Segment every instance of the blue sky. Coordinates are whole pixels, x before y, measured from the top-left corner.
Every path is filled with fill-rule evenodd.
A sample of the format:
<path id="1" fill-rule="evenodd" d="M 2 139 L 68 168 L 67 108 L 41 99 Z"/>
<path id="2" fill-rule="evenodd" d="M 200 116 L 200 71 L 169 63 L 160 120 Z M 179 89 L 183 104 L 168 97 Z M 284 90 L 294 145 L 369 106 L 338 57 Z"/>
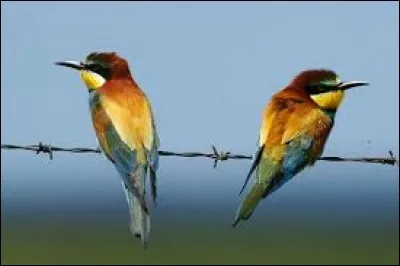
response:
<path id="1" fill-rule="evenodd" d="M 128 60 L 134 77 L 150 99 L 154 112 L 163 150 L 184 151 L 209 151 L 212 142 L 222 149 L 237 153 L 252 154 L 255 148 L 263 108 L 271 95 L 284 86 L 300 71 L 310 68 L 333 68 L 343 80 L 366 80 L 372 85 L 348 92 L 337 116 L 336 124 L 326 146 L 325 155 L 348 156 L 386 156 L 389 148 L 399 155 L 399 7 L 397 2 L 326 2 L 322 3 L 234 2 L 148 2 L 65 2 L 55 3 L 1 2 L 1 143 L 34 144 L 40 141 L 63 147 L 83 146 L 95 148 L 97 144 L 88 112 L 88 94 L 77 73 L 54 65 L 58 60 L 83 60 L 91 51 L 116 51 Z M 104 176 L 103 182 L 114 182 L 115 188 L 119 186 L 111 165 L 100 156 L 60 154 L 50 163 L 45 156 L 39 158 L 30 153 L 2 151 L 2 183 L 29 186 L 33 183 L 44 188 L 53 188 L 61 182 L 66 189 L 77 189 L 78 185 L 71 180 L 89 183 L 94 180 L 93 174 L 101 171 L 114 176 Z M 206 171 L 204 179 L 189 180 L 195 184 L 204 184 L 220 175 L 229 175 L 232 181 L 229 189 L 239 190 L 250 165 L 249 161 L 225 162 L 221 168 L 213 170 L 211 161 L 179 158 L 161 158 L 160 170 L 164 175 L 161 184 L 168 184 L 170 180 L 182 180 L 181 174 L 189 179 L 192 171 Z M 374 169 L 390 172 L 395 178 L 385 179 L 387 188 L 394 187 L 398 190 L 398 169 L 356 164 L 341 165 L 340 171 L 357 173 L 357 169 L 365 173 Z M 327 169 L 338 171 L 338 164 L 321 163 L 315 166 L 314 175 L 321 175 Z M 66 180 L 57 179 L 57 174 L 67 170 L 83 174 Z M 216 181 L 215 187 L 223 188 L 226 181 Z M 37 179 L 33 182 L 27 173 L 37 173 Z M 25 173 L 17 179 L 11 178 L 17 173 Z"/>

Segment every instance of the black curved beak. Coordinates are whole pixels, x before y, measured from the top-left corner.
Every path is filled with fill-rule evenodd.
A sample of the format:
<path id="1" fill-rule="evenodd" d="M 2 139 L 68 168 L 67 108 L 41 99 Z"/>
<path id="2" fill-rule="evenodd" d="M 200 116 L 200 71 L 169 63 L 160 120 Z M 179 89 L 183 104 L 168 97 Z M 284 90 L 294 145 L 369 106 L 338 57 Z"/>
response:
<path id="1" fill-rule="evenodd" d="M 360 81 L 350 81 L 348 82 L 340 82 L 342 83 L 338 84 L 338 88 L 339 88 L 343 90 L 351 89 L 352 88 L 362 86 L 366 86 L 370 84 L 368 82 Z"/>
<path id="2" fill-rule="evenodd" d="M 61 61 L 59 62 L 55 62 L 56 65 L 58 65 L 71 68 L 78 70 L 82 70 L 86 68 L 85 67 L 83 63 L 75 61 Z"/>

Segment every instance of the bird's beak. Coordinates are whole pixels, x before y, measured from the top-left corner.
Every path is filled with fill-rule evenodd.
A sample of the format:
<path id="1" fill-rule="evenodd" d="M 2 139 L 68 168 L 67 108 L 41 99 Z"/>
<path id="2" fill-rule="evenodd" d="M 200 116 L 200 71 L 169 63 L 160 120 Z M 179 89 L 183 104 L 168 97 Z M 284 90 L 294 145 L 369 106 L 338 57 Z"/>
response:
<path id="1" fill-rule="evenodd" d="M 341 90 L 346 90 L 352 88 L 360 86 L 365 86 L 370 84 L 368 82 L 360 81 L 350 81 L 348 82 L 340 82 L 342 83 L 338 84 L 338 88 L 343 89 Z"/>
<path id="2" fill-rule="evenodd" d="M 78 70 L 83 70 L 85 68 L 83 63 L 75 61 L 60 61 L 62 62 L 57 62 L 54 64 L 58 65 L 72 68 Z"/>

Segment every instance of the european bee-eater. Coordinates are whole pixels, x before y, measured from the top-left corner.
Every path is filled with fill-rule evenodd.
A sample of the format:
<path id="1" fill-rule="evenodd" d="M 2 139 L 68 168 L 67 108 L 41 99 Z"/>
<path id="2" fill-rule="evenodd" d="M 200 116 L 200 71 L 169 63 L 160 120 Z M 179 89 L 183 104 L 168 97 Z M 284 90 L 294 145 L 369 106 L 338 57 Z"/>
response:
<path id="1" fill-rule="evenodd" d="M 130 216 L 130 228 L 133 235 L 140 238 L 146 248 L 150 232 L 150 215 L 145 197 L 145 184 L 147 172 L 150 175 L 151 191 L 154 204 L 156 203 L 156 174 L 158 167 L 158 154 L 159 140 L 150 103 L 147 97 L 132 77 L 127 61 L 114 53 L 103 52 L 99 53 L 95 52 L 88 55 L 84 62 L 69 61 L 59 62 L 55 64 L 79 70 L 82 79 L 88 89 L 90 110 L 94 129 L 101 148 L 105 156 L 111 161 L 121 177 L 129 208 Z"/>
<path id="2" fill-rule="evenodd" d="M 335 71 L 324 69 L 302 71 L 285 88 L 273 95 L 263 112 L 262 121 L 257 147 L 250 170 L 240 193 L 242 193 L 255 170 L 255 176 L 252 186 L 238 208 L 233 226 L 235 227 L 240 221 L 249 219 L 259 202 L 281 187 L 307 166 L 312 166 L 323 151 L 327 139 L 333 126 L 336 112 L 345 95 L 346 90 L 352 88 L 369 84 L 361 81 L 345 82 L 341 81 Z"/>

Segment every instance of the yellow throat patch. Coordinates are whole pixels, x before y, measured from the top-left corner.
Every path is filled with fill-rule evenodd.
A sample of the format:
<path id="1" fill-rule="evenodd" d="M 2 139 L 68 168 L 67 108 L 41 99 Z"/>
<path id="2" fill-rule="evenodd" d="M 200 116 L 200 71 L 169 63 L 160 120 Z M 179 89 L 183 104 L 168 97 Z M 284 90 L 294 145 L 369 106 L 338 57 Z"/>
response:
<path id="1" fill-rule="evenodd" d="M 334 90 L 336 91 L 331 91 L 323 93 L 313 95 L 309 95 L 312 99 L 320 108 L 325 109 L 330 109 L 334 110 L 338 108 L 343 99 L 345 94 L 344 91 L 340 90 Z"/>
<path id="2" fill-rule="evenodd" d="M 81 70 L 80 73 L 81 77 L 88 89 L 97 89 L 101 87 L 106 81 L 102 76 L 96 73 L 89 70 Z"/>

